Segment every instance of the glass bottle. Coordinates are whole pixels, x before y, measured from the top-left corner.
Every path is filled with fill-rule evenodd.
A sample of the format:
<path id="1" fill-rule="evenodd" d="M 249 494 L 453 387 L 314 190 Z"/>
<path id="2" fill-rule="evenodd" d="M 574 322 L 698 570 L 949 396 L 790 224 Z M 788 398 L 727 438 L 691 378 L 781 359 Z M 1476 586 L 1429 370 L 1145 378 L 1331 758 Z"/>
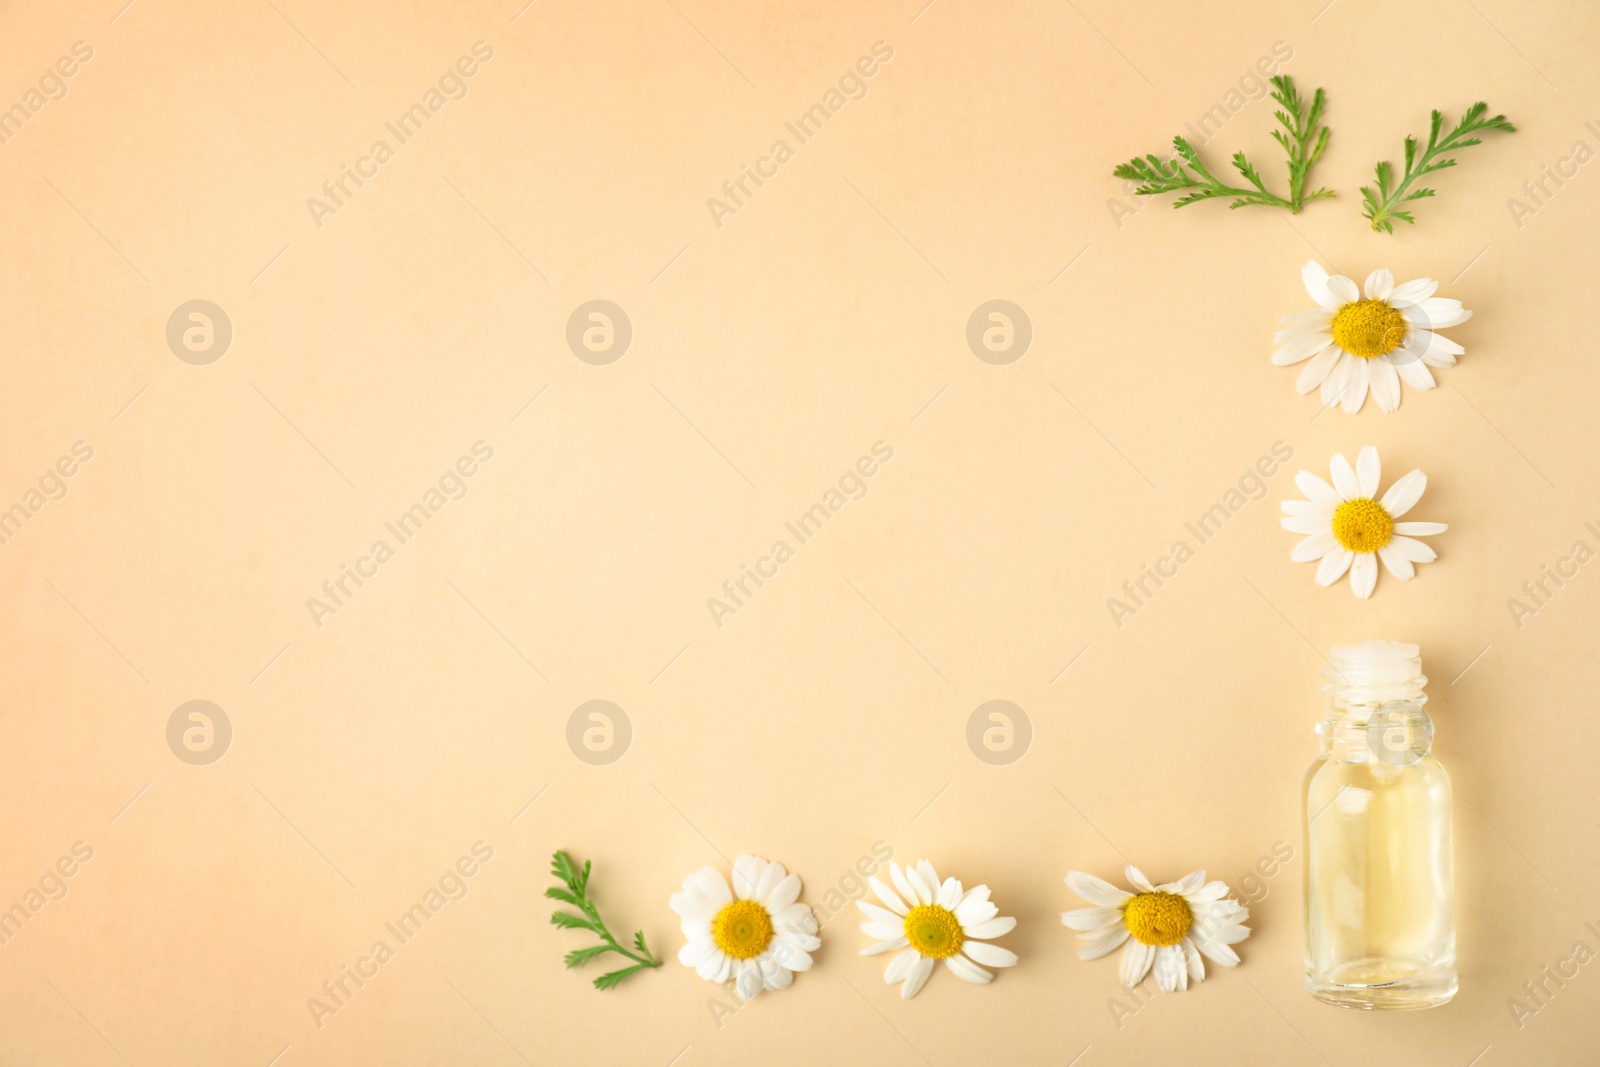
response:
<path id="1" fill-rule="evenodd" d="M 1433 726 L 1423 710 L 1425 681 L 1417 645 L 1374 641 L 1335 647 L 1327 670 L 1328 715 L 1316 726 L 1321 748 L 1304 781 L 1305 899 L 1305 983 L 1312 996 L 1331 1004 L 1359 1010 L 1402 1010 L 1446 1004 L 1457 992 L 1451 839 L 1451 781 L 1445 769 L 1431 753 Z"/>

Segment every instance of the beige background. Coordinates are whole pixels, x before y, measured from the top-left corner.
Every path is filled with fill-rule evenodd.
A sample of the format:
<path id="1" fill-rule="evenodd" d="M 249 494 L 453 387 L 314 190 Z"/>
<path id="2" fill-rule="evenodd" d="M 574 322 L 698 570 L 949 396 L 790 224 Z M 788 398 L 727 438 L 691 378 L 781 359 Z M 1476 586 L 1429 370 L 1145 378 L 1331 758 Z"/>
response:
<path id="1" fill-rule="evenodd" d="M 1589 963 L 1519 1028 L 1507 1002 L 1600 927 L 1592 651 L 1600 599 L 1591 565 L 1518 629 L 1506 602 L 1598 522 L 1593 326 L 1600 164 L 1590 163 L 1518 226 L 1506 202 L 1581 141 L 1600 151 L 1600 18 L 1590 4 L 1547 2 L 1112 4 L 577 2 L 323 5 L 299 0 L 0 3 L 0 103 L 17 102 L 79 40 L 94 55 L 0 152 L 6 386 L 0 396 L 0 508 L 18 502 L 79 439 L 95 454 L 0 552 L 3 589 L 0 908 L 18 903 L 79 840 L 94 854 L 0 951 L 0 1059 L 17 1064 L 817 1063 L 1360 1064 L 1390 1052 L 1427 1065 L 1599 1063 L 1600 964 Z M 1433 1013 L 1367 1018 L 1315 1004 L 1300 988 L 1299 778 L 1314 753 L 1321 649 L 1374 635 L 1422 644 L 1442 756 L 1455 776 L 1462 994 Z M 735 1014 L 676 961 L 603 995 L 559 959 L 586 939 L 548 925 L 547 858 L 559 846 L 591 859 L 604 914 L 670 958 L 682 943 L 666 899 L 690 869 L 754 850 L 799 871 L 815 906 L 877 842 L 995 892 L 1023 963 L 980 990 L 942 973 L 911 1003 L 883 984 L 851 914 L 828 920 L 816 969 Z M 1277 317 L 1308 305 L 1298 268 L 1310 255 L 1347 274 L 1431 275 L 1474 310 L 1460 366 L 1393 414 L 1326 412 L 1267 361 Z M 1317 176 L 1341 193 L 1298 216 L 1155 201 L 1117 220 L 1112 164 L 1162 145 L 1225 96 L 1278 41 L 1302 87 L 1327 86 L 1334 138 Z M 1059 920 L 1072 867 L 1114 876 L 1130 860 L 1160 880 L 1202 866 L 1236 886 L 1282 840 L 1295 857 L 1258 882 L 1244 966 L 1130 1012 L 1112 960 L 1084 964 Z M 1409 586 L 1383 575 L 1370 603 L 1315 586 L 1275 518 L 1295 471 L 1372 442 L 1382 448 L 1387 479 L 1419 466 L 1432 477 L 1419 517 L 1452 524 Z M 1356 189 L 1438 105 L 1453 116 L 1481 96 L 1522 128 L 1472 151 L 1399 235 L 1367 232 Z M 1280 440 L 1296 458 L 1120 630 L 1104 604 Z M 868 488 L 719 628 L 705 606 L 880 439 L 895 450 Z M 306 1004 L 481 839 L 494 859 L 320 1029 Z M 320 229 L 306 205 L 480 39 L 494 59 Z M 494 459 L 320 629 L 306 605 L 480 439 Z M 996 297 L 1025 308 L 1035 339 L 1020 362 L 992 367 L 966 348 L 967 316 Z M 622 305 L 635 333 L 621 361 L 592 367 L 566 348 L 567 317 L 591 298 Z M 991 767 L 967 748 L 968 715 L 992 698 L 1024 707 L 1035 736 L 1020 762 Z M 581 763 L 564 740 L 572 709 L 595 698 L 626 709 L 632 748 L 608 767 Z M 167 748 L 167 719 L 192 698 L 221 705 L 235 730 L 224 759 L 192 767 Z M 220 362 L 182 363 L 164 339 L 174 308 L 196 298 L 224 307 L 235 337 Z M 880 40 L 894 55 L 811 142 L 797 147 L 785 129 Z M 1281 185 L 1268 104 L 1250 103 L 1205 151 L 1218 169 L 1241 146 Z M 782 137 L 795 156 L 719 229 L 705 202 Z"/>

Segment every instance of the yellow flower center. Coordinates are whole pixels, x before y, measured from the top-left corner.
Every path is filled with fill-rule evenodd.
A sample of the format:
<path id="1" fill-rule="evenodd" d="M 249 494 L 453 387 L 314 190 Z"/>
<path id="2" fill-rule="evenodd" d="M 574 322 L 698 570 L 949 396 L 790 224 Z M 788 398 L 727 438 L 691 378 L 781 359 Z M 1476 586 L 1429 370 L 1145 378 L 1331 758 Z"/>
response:
<path id="1" fill-rule="evenodd" d="M 1193 916 L 1188 903 L 1182 896 L 1165 892 L 1146 892 L 1135 895 L 1124 904 L 1124 921 L 1131 935 L 1143 944 L 1155 946 L 1170 946 L 1180 942 L 1192 926 Z"/>
<path id="2" fill-rule="evenodd" d="M 1332 520 L 1332 532 L 1336 541 L 1347 550 L 1356 553 L 1368 553 L 1377 551 L 1389 543 L 1394 529 L 1394 520 L 1382 505 L 1368 498 L 1359 498 L 1342 502 L 1335 510 Z"/>
<path id="3" fill-rule="evenodd" d="M 1335 315 L 1332 321 L 1331 331 L 1334 342 L 1343 350 L 1361 358 L 1370 359 L 1384 355 L 1398 348 L 1404 340 L 1409 324 L 1401 312 L 1382 301 L 1366 299 L 1344 304 Z"/>
<path id="4" fill-rule="evenodd" d="M 911 947 L 923 956 L 935 959 L 945 959 L 955 955 L 964 942 L 964 935 L 959 922 L 951 911 L 938 905 L 920 905 L 910 909 L 904 921 L 905 934 Z"/>
<path id="5" fill-rule="evenodd" d="M 723 907 L 714 918 L 712 925 L 712 937 L 717 947 L 730 957 L 742 960 L 758 957 L 764 952 L 774 936 L 774 930 L 770 915 L 763 905 L 754 900 L 738 899 Z"/>

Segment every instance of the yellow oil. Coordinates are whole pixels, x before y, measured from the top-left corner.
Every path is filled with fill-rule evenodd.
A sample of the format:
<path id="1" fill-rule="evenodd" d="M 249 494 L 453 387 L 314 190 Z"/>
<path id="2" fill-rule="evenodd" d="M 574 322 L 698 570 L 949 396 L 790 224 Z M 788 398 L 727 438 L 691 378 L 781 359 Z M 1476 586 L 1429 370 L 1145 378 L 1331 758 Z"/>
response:
<path id="1" fill-rule="evenodd" d="M 1305 906 L 1306 985 L 1315 997 L 1342 1006 L 1369 1010 L 1431 1007 L 1448 1001 L 1457 990 L 1451 843 L 1451 784 L 1446 770 L 1430 755 L 1399 766 L 1373 757 L 1361 722 L 1330 730 L 1333 737 L 1305 777 L 1304 796 L 1306 857 Z"/>

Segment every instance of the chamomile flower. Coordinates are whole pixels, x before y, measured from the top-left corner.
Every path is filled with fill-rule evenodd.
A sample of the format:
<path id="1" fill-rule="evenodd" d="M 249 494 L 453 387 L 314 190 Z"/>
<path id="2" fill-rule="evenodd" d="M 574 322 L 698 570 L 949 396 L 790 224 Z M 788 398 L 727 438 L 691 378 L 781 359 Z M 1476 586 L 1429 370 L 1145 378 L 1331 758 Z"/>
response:
<path id="1" fill-rule="evenodd" d="M 860 929 L 879 942 L 861 952 L 865 956 L 900 950 L 885 968 L 884 979 L 887 984 L 902 983 L 901 996 L 907 1000 L 916 995 L 927 981 L 938 960 L 958 977 L 973 984 L 988 984 L 994 975 L 983 967 L 1003 968 L 1015 965 L 1018 957 L 1008 950 L 986 942 L 1015 928 L 1016 918 L 998 916 L 998 908 L 989 901 L 990 889 L 984 884 L 964 892 L 961 882 L 949 877 L 941 883 L 931 863 L 923 859 L 915 866 L 889 863 L 893 890 L 874 875 L 868 882 L 886 908 L 861 900 L 856 903 L 869 920 Z"/>
<path id="2" fill-rule="evenodd" d="M 1444 532 L 1448 525 L 1434 522 L 1397 522 L 1418 502 L 1426 487 L 1426 475 L 1415 469 L 1394 482 L 1379 499 L 1380 463 L 1376 447 L 1368 445 L 1360 451 L 1354 469 L 1342 454 L 1335 455 L 1330 463 L 1333 485 L 1303 469 L 1296 476 L 1296 484 L 1309 499 L 1284 501 L 1282 525 L 1287 531 L 1307 535 L 1290 552 L 1294 562 L 1320 561 L 1315 580 L 1321 586 L 1332 585 L 1349 570 L 1352 591 L 1358 598 L 1369 598 L 1374 588 L 1379 558 L 1395 578 L 1408 581 L 1415 574 L 1414 564 L 1435 560 L 1435 550 L 1415 538 Z"/>
<path id="3" fill-rule="evenodd" d="M 1318 388 L 1325 408 L 1341 401 L 1346 412 L 1359 412 L 1369 391 L 1382 411 L 1394 412 L 1400 404 L 1402 381 L 1423 392 L 1436 386 L 1429 367 L 1448 368 L 1465 349 L 1434 331 L 1467 322 L 1471 315 L 1457 300 L 1434 297 L 1438 283 L 1426 277 L 1396 285 L 1389 270 L 1374 270 L 1366 280 L 1363 294 L 1350 278 L 1330 274 L 1312 260 L 1301 270 L 1305 287 L 1318 307 L 1286 316 L 1274 340 L 1280 345 L 1271 358 L 1280 367 L 1308 360 L 1295 386 L 1302 395 Z"/>
<path id="4" fill-rule="evenodd" d="M 748 1001 L 765 989 L 782 990 L 791 984 L 794 972 L 808 970 L 812 964 L 810 953 L 819 948 L 818 926 L 809 906 L 797 903 L 802 881 L 778 863 L 742 854 L 733 863 L 733 887 L 717 869 L 707 866 L 684 879 L 682 892 L 671 895 L 670 907 L 682 917 L 682 930 L 688 940 L 678 954 L 679 962 L 695 969 L 701 978 L 721 984 L 734 977 L 739 998 Z"/>
<path id="5" fill-rule="evenodd" d="M 1194 871 L 1178 882 L 1153 886 L 1138 868 L 1128 865 L 1124 877 L 1138 892 L 1126 892 L 1093 875 L 1074 871 L 1064 879 L 1069 889 L 1095 906 L 1062 913 L 1062 922 L 1089 944 L 1078 952 L 1085 961 L 1100 958 L 1126 943 L 1121 960 L 1121 983 L 1129 989 L 1139 985 L 1153 968 L 1159 989 L 1166 992 L 1186 990 L 1189 981 L 1201 982 L 1205 976 L 1202 954 L 1220 966 L 1233 967 L 1241 961 L 1231 945 L 1244 941 L 1251 931 L 1243 924 L 1249 910 L 1228 897 L 1229 889 L 1222 881 L 1205 882 L 1205 871 Z"/>

